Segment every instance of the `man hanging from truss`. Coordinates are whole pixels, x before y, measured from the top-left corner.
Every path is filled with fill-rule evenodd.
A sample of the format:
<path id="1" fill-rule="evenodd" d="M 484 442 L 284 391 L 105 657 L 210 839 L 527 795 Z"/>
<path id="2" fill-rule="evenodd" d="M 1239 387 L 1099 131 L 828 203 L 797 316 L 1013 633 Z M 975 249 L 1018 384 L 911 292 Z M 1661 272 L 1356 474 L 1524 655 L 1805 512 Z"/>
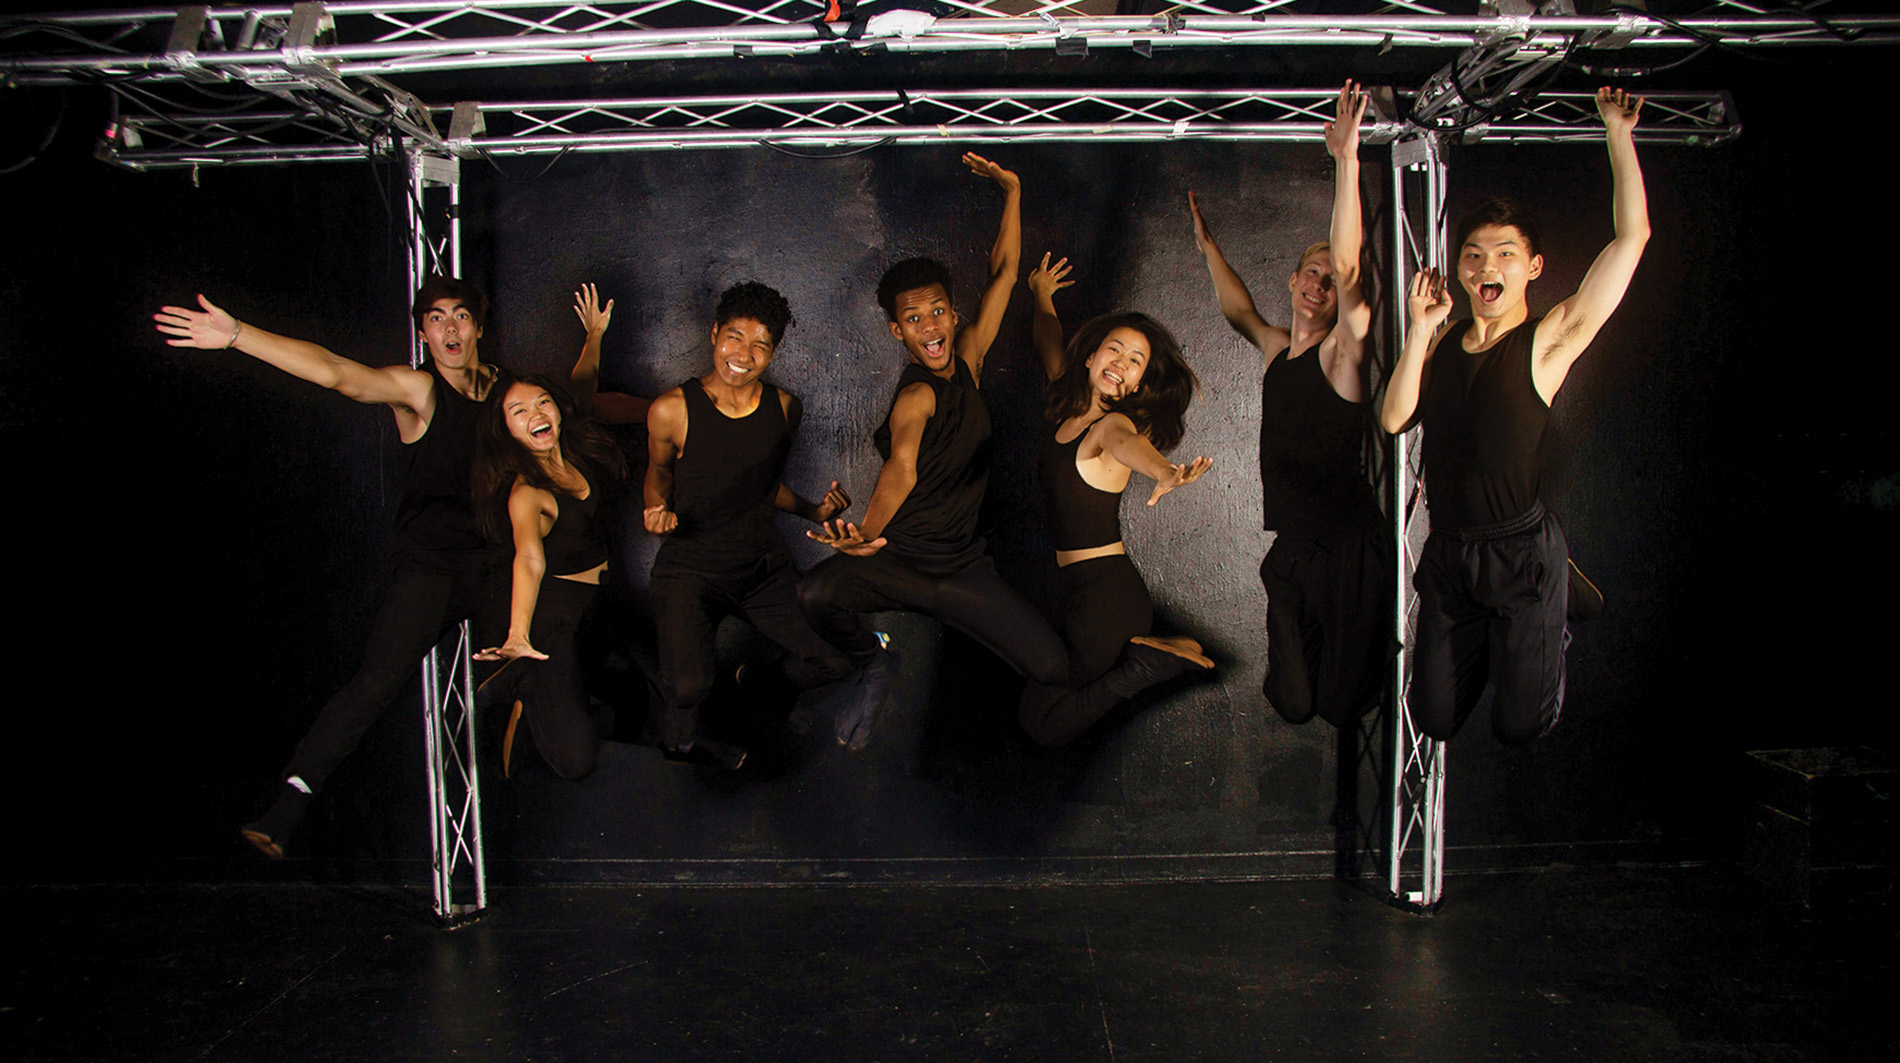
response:
<path id="1" fill-rule="evenodd" d="M 241 828 L 243 837 L 268 856 L 279 859 L 312 799 L 386 708 L 417 676 L 425 654 L 466 618 L 495 615 L 506 593 L 498 553 L 483 541 L 472 510 L 470 471 L 479 413 L 499 373 L 478 355 L 487 301 L 475 287 L 455 278 L 433 277 L 417 291 L 411 313 L 429 356 L 425 368 L 365 366 L 310 342 L 278 335 L 237 319 L 199 294 L 200 310 L 168 305 L 153 317 L 171 346 L 235 350 L 361 403 L 388 406 L 394 416 L 406 465 L 405 489 L 398 508 L 393 571 L 358 672 L 325 704 L 286 766 L 272 806 L 260 819 Z"/>
<path id="2" fill-rule="evenodd" d="M 1441 331 L 1453 307 L 1444 279 L 1433 269 L 1415 275 L 1408 298 L 1411 328 L 1383 400 L 1382 425 L 1394 434 L 1424 423 L 1425 473 L 1432 525 L 1414 581 L 1420 597 L 1416 657 L 1410 700 L 1413 721 L 1431 739 L 1449 740 L 1492 686 L 1492 730 L 1505 744 L 1528 744 L 1552 729 L 1561 711 L 1565 688 L 1566 606 L 1577 583 L 1563 530 L 1540 502 L 1539 450 L 1551 405 L 1571 368 L 1621 301 L 1650 235 L 1644 187 L 1632 136 L 1643 99 L 1604 87 L 1596 95 L 1612 166 L 1614 238 L 1594 261 L 1577 292 L 1539 319 L 1530 316 L 1526 287 L 1543 272 L 1535 225 L 1523 209 L 1505 199 L 1489 199 L 1461 221 L 1454 244 L 1459 282 L 1472 303 L 1473 317 Z"/>
<path id="3" fill-rule="evenodd" d="M 1367 96 L 1350 80 L 1339 92 L 1335 120 L 1326 124 L 1326 147 L 1335 160 L 1335 188 L 1330 239 L 1307 247 L 1287 284 L 1292 302 L 1288 328 L 1269 324 L 1210 234 L 1193 192 L 1189 197 L 1197 245 L 1203 254 L 1223 313 L 1234 329 L 1265 355 L 1260 434 L 1260 470 L 1265 528 L 1278 532 L 1259 572 L 1267 593 L 1268 668 L 1262 688 L 1273 708 L 1290 723 L 1304 723 L 1316 715 L 1335 726 L 1347 726 L 1377 704 L 1392 651 L 1393 537 L 1361 465 L 1368 428 L 1365 351 L 1372 316 L 1362 288 L 1358 142 Z"/>
<path id="4" fill-rule="evenodd" d="M 893 265 L 880 280 L 877 298 L 908 357 L 887 420 L 874 437 L 885 461 L 861 523 L 836 521 L 811 537 L 840 551 L 809 572 L 799 587 L 800 602 L 813 627 L 861 667 L 859 686 L 837 720 L 837 738 L 856 750 L 866 743 L 893 666 L 864 614 L 903 609 L 925 613 L 972 636 L 1025 675 L 1050 686 L 1067 680 L 1067 651 L 1039 610 L 1002 579 L 975 530 L 988 479 L 990 422 L 978 389 L 986 355 L 996 336 L 1017 280 L 1021 254 L 1020 181 L 1013 172 L 972 153 L 962 159 L 973 172 L 996 182 L 1006 193 L 1001 226 L 990 256 L 990 275 L 973 322 L 965 329 L 953 306 L 949 268 L 931 259 L 909 259 Z"/>

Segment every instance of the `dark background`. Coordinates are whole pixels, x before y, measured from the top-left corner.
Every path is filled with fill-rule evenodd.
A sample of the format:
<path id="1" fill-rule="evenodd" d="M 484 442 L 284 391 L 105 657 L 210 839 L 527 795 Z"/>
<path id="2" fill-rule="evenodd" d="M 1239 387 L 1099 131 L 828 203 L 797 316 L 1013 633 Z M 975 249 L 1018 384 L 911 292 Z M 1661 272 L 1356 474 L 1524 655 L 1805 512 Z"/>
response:
<path id="1" fill-rule="evenodd" d="M 403 360 L 409 331 L 400 205 L 386 164 L 135 174 L 90 159 L 103 98 L 74 89 L 52 146 L 0 184 L 9 213 L 0 259 L 0 385 L 11 575 L 8 866 L 16 879 L 262 875 L 234 835 L 318 706 L 353 671 L 376 601 L 395 498 L 393 422 L 237 355 L 166 348 L 149 323 L 153 310 L 203 291 L 244 319 L 377 365 Z M 1881 334 L 1894 229 L 1888 176 L 1868 156 L 1864 112 L 1886 57 L 1843 50 L 1750 61 L 1715 54 L 1671 74 L 1680 87 L 1733 88 L 1747 131 L 1724 148 L 1642 148 L 1655 234 L 1625 304 L 1571 376 L 1557 404 L 1546 492 L 1611 611 L 1578 634 L 1563 725 L 1531 750 L 1502 750 L 1480 719 L 1450 747 L 1449 865 L 1538 860 L 1544 850 L 1732 856 L 1748 796 L 1737 788 L 1744 749 L 1894 742 L 1891 699 L 1880 679 L 1895 641 L 1897 455 L 1888 411 L 1897 376 Z M 981 877 L 985 858 L 1034 862 L 1046 874 L 1115 875 L 1118 860 L 1250 856 L 1295 874 L 1330 867 L 1334 733 L 1286 726 L 1263 705 L 1256 357 L 1222 322 L 1190 235 L 1184 193 L 1199 189 L 1225 248 L 1271 319 L 1285 319 L 1283 281 L 1300 249 L 1324 233 L 1331 165 L 1320 146 L 996 146 L 1025 182 L 1025 272 L 1045 248 L 1074 258 L 1082 283 L 1060 296 L 1068 324 L 1121 305 L 1145 309 L 1175 328 L 1204 382 L 1182 451 L 1215 457 L 1211 478 L 1149 510 L 1129 503 L 1126 536 L 1168 624 L 1205 640 L 1222 666 L 1210 681 L 1174 688 L 1065 751 L 1038 754 L 1012 729 L 1013 688 L 994 660 L 912 618 L 892 624 L 906 657 L 900 701 L 865 754 L 850 758 L 817 728 L 772 744 L 736 778 L 663 767 L 652 748 L 615 744 L 594 779 L 566 785 L 539 770 L 486 782 L 493 872 L 524 877 L 656 875 L 684 858 L 811 861 L 961 859 L 941 875 Z M 468 275 L 496 300 L 483 354 L 510 367 L 565 369 L 580 340 L 568 293 L 588 279 L 619 301 L 606 347 L 608 381 L 649 394 L 700 371 L 712 302 L 724 285 L 755 276 L 786 291 L 799 317 L 771 372 L 808 410 L 787 480 L 809 494 L 837 477 L 865 501 L 878 465 L 869 440 L 901 363 L 870 292 L 885 263 L 918 252 L 950 262 L 970 313 L 1001 197 L 942 148 L 884 148 L 829 161 L 750 151 L 634 155 L 464 163 Z M 387 715 L 320 804 L 303 850 L 338 876 L 409 875 L 425 845 L 419 711 L 406 702 Z M 1542 216 L 1548 268 L 1532 292 L 1539 309 L 1569 293 L 1609 234 L 1608 167 L 1600 147 L 1475 147 L 1452 154 L 1452 216 L 1491 191 L 1518 194 Z M 992 548 L 1008 575 L 1040 588 L 1048 549 L 1028 469 L 1041 385 L 1028 357 L 1028 292 L 1019 290 L 985 382 L 997 438 Z M 1249 56 L 1257 84 L 1326 84 L 1350 73 L 1415 85 L 1434 63 L 1343 49 L 1308 68 Z M 0 166 L 25 156 L 48 127 L 54 94 L 0 89 Z M 1079 78 L 1134 57 L 999 59 L 998 83 Z M 1384 150 L 1362 151 L 1376 280 L 1384 284 Z M 590 70 L 594 90 L 619 93 L 636 74 Z M 900 71 L 918 85 L 944 81 L 920 61 Z M 1234 77 L 1200 56 L 1208 80 Z"/>

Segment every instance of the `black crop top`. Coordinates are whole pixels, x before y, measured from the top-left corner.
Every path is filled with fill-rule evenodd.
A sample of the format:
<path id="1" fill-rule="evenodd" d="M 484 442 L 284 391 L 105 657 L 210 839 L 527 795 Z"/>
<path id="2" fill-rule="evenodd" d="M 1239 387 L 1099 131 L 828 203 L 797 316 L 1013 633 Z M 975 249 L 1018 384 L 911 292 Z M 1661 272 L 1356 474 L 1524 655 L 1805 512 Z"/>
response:
<path id="1" fill-rule="evenodd" d="M 601 517 L 601 488 L 591 485 L 587 498 L 583 499 L 556 492 L 557 517 L 543 539 L 543 550 L 547 574 L 559 576 L 572 575 L 592 570 L 608 560 L 606 536 Z"/>
<path id="2" fill-rule="evenodd" d="M 1040 471 L 1044 499 L 1054 546 L 1059 551 L 1083 550 L 1110 545 L 1120 541 L 1119 518 L 1120 492 L 1105 491 L 1088 484 L 1082 477 L 1077 466 L 1080 444 L 1096 421 L 1092 421 L 1069 443 L 1058 442 L 1056 438 L 1062 422 L 1058 421 L 1052 427 L 1041 450 Z"/>

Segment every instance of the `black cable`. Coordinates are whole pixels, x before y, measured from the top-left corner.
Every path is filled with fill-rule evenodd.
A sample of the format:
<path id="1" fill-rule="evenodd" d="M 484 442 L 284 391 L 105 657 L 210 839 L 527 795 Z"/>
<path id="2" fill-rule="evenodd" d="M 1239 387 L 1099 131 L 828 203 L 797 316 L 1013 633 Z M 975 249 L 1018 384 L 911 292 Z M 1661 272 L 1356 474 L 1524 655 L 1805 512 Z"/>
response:
<path id="1" fill-rule="evenodd" d="M 38 145 L 31 150 L 27 155 L 18 161 L 0 168 L 0 175 L 14 173 L 32 164 L 52 143 L 62 127 L 67 108 L 68 99 L 66 93 L 60 93 L 59 98 L 59 107 L 47 132 Z"/>
<path id="2" fill-rule="evenodd" d="M 484 149 L 478 152 L 501 177 L 517 187 L 529 187 L 545 175 L 572 150 L 571 146 L 565 146 L 538 172 L 534 176 L 524 180 L 514 177 L 501 167 L 491 152 Z"/>
<path id="3" fill-rule="evenodd" d="M 818 160 L 849 157 L 895 142 L 895 136 L 887 136 L 868 144 L 856 147 L 828 152 L 801 152 L 768 141 L 762 143 L 765 147 L 791 157 L 803 159 Z"/>

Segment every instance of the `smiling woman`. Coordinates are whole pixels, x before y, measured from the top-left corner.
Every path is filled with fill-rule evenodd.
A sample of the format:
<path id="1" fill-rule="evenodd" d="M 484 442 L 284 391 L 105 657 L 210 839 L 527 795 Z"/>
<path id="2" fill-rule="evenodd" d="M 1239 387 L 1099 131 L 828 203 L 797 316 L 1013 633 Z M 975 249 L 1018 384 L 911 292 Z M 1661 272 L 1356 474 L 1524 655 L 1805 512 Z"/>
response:
<path id="1" fill-rule="evenodd" d="M 486 685 L 489 695 L 511 709 L 503 746 L 503 772 L 512 774 L 512 752 L 524 717 L 538 750 L 557 775 L 574 780 L 593 772 L 602 736 L 587 712 L 587 700 L 578 663 L 581 632 L 591 613 L 608 563 L 603 494 L 612 491 L 626 475 L 624 461 L 606 434 L 580 415 L 565 388 L 551 378 L 532 373 L 514 380 L 486 410 L 478 433 L 474 473 L 478 515 L 490 540 L 511 540 L 515 548 L 507 641 L 476 654 L 477 659 L 508 662 Z"/>

